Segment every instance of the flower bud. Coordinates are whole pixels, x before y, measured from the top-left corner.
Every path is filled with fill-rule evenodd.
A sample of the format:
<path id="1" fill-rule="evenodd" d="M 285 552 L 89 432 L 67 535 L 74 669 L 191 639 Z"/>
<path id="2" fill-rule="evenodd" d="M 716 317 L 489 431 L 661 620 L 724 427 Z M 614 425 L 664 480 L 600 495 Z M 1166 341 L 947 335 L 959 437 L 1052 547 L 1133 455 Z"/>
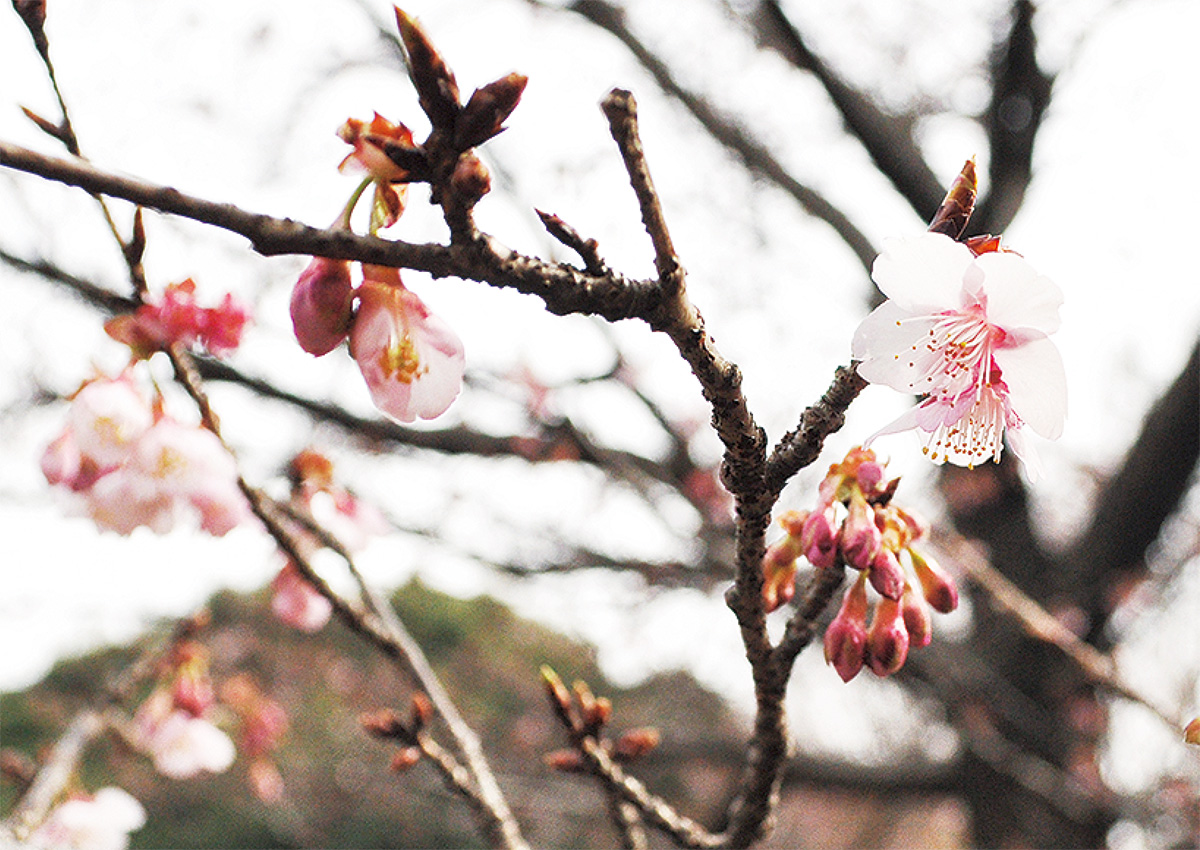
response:
<path id="1" fill-rule="evenodd" d="M 365 712 L 359 715 L 359 723 L 367 733 L 377 737 L 390 738 L 407 738 L 407 730 L 398 714 L 393 709 L 381 709 L 374 712 Z"/>
<path id="2" fill-rule="evenodd" d="M 316 356 L 327 354 L 335 348 L 347 337 L 351 323 L 353 293 L 348 262 L 315 257 L 301 274 L 293 290 L 290 305 L 290 312 L 297 341 L 305 351 Z"/>
<path id="3" fill-rule="evenodd" d="M 901 606 L 898 601 L 885 597 L 877 605 L 867 638 L 866 663 L 875 675 L 883 677 L 893 674 L 901 668 L 906 660 L 910 641 L 905 625 Z"/>
<path id="4" fill-rule="evenodd" d="M 777 541 L 768 548 L 763 558 L 763 590 L 764 610 L 769 613 L 777 609 L 791 600 L 795 592 L 796 559 L 799 555 L 799 541 L 795 538 L 788 536 Z"/>
<path id="5" fill-rule="evenodd" d="M 838 530 L 834 522 L 832 508 L 820 512 L 814 511 L 807 518 L 804 523 L 801 536 L 801 546 L 805 556 L 814 567 L 821 568 L 831 567 L 836 561 Z"/>
<path id="6" fill-rule="evenodd" d="M 1185 728 L 1185 733 L 1184 738 L 1185 742 L 1193 745 L 1200 744 L 1200 716 L 1191 720 Z"/>
<path id="7" fill-rule="evenodd" d="M 925 557 L 913 549 L 908 549 L 914 570 L 921 586 L 923 595 L 933 609 L 944 614 L 955 610 L 958 604 L 958 591 L 952 578 L 934 561 Z"/>
<path id="8" fill-rule="evenodd" d="M 843 557 L 847 565 L 860 570 L 869 569 L 879 552 L 882 538 L 875 521 L 875 513 L 860 491 L 856 490 L 852 492 L 849 504 L 849 514 L 840 531 L 840 543 Z"/>
<path id="9" fill-rule="evenodd" d="M 426 694 L 419 692 L 414 694 L 411 701 L 412 711 L 411 715 L 412 719 L 411 724 L 413 729 L 420 729 L 426 726 L 433 717 L 434 709 L 432 703 Z"/>
<path id="10" fill-rule="evenodd" d="M 927 603 L 915 590 L 910 584 L 906 584 L 901 600 L 901 606 L 904 623 L 910 639 L 910 648 L 920 648 L 928 645 L 932 639 L 932 621 Z"/>
<path id="11" fill-rule="evenodd" d="M 461 198 L 473 204 L 490 191 L 491 187 L 491 176 L 486 166 L 473 154 L 463 154 L 459 158 L 451 176 L 451 185 L 453 189 Z"/>
<path id="12" fill-rule="evenodd" d="M 628 730 L 618 738 L 614 750 L 614 756 L 618 761 L 627 762 L 640 758 L 658 746 L 660 739 L 660 734 L 657 729 L 650 727 Z"/>
<path id="13" fill-rule="evenodd" d="M 544 755 L 544 762 L 553 769 L 569 773 L 580 773 L 585 771 L 585 766 L 582 757 L 578 751 L 567 749 L 560 749 Z"/>
<path id="14" fill-rule="evenodd" d="M 847 592 L 837 614 L 826 629 L 824 640 L 824 652 L 827 663 L 831 664 L 844 682 L 848 682 L 856 676 L 863 666 L 867 641 L 866 619 L 868 605 L 864 577 L 860 576 Z"/>
<path id="15" fill-rule="evenodd" d="M 901 598 L 905 584 L 905 579 L 903 570 L 895 554 L 888 549 L 881 546 L 871 564 L 868 573 L 872 587 L 883 597 L 897 601 Z"/>
<path id="16" fill-rule="evenodd" d="M 394 754 L 390 763 L 390 770 L 396 773 L 401 773 L 410 769 L 418 763 L 422 756 L 422 751 L 417 746 L 409 746 L 399 750 Z"/>

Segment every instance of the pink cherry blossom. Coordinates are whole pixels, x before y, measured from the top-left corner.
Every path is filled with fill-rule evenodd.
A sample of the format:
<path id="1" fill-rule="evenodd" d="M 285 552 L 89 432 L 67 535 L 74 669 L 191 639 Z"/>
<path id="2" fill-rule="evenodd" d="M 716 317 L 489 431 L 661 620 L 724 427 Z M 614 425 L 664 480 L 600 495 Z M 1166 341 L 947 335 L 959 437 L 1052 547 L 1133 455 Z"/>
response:
<path id="1" fill-rule="evenodd" d="M 281 570 L 272 581 L 271 586 L 273 594 L 271 605 L 273 613 L 286 624 L 305 632 L 315 632 L 324 626 L 331 617 L 332 604 L 314 588 L 299 572 L 290 560 Z"/>
<path id="2" fill-rule="evenodd" d="M 146 357 L 158 350 L 177 342 L 189 347 L 199 342 L 212 354 L 220 356 L 236 350 L 250 318 L 249 310 L 227 293 L 216 307 L 204 307 L 196 302 L 196 283 L 190 278 L 179 283 L 168 284 L 160 298 L 143 303 L 134 313 L 118 316 L 106 323 L 105 330 L 113 338 L 130 346 L 138 357 Z"/>
<path id="3" fill-rule="evenodd" d="M 129 380 L 100 378 L 88 383 L 74 398 L 64 430 L 45 450 L 40 463 L 48 482 L 72 489 L 80 506 L 100 527 L 126 534 L 143 525 L 158 533 L 167 533 L 181 519 L 193 515 L 202 529 L 219 537 L 250 517 L 249 505 L 238 487 L 236 465 L 218 438 L 208 430 L 178 422 L 155 411 Z"/>
<path id="4" fill-rule="evenodd" d="M 1010 448 L 1023 460 L 1032 478 L 1037 474 L 1036 457 L 1023 428 L 1053 440 L 1061 434 L 1066 412 L 1066 379 L 1060 355 L 1048 336 L 1058 330 L 1062 293 L 1052 281 L 1036 272 L 1022 256 L 1003 250 L 990 250 L 977 256 L 970 248 L 941 234 L 927 233 L 915 238 L 890 240 L 873 266 L 872 277 L 889 299 L 860 324 L 851 347 L 860 373 L 866 380 L 925 397 L 917 406 L 874 436 L 916 428 L 931 460 L 969 466 L 991 458 L 999 461 L 1006 431 Z"/>
<path id="5" fill-rule="evenodd" d="M 176 707 L 169 690 L 155 690 L 143 703 L 134 718 L 134 736 L 138 744 L 153 760 L 156 769 L 165 776 L 176 779 L 189 778 L 205 771 L 216 773 L 222 772 L 232 765 L 237 751 L 230 737 L 206 719 L 194 716 L 187 711 Z"/>
<path id="6" fill-rule="evenodd" d="M 89 458 L 101 469 L 111 468 L 125 461 L 135 444 L 153 424 L 153 413 L 147 400 L 136 388 L 131 380 L 99 378 L 88 383 L 74 396 L 68 415 L 68 424 L 80 453 Z"/>
<path id="7" fill-rule="evenodd" d="M 112 786 L 103 788 L 90 797 L 76 797 L 65 801 L 53 809 L 44 823 L 30 836 L 29 845 L 35 847 L 73 848 L 77 850 L 123 850 L 129 845 L 129 833 L 142 827 L 146 821 L 146 814 L 138 800 L 122 789 Z"/>
<path id="8" fill-rule="evenodd" d="M 452 329 L 430 311 L 416 295 L 403 286 L 397 269 L 366 265 L 364 269 L 364 282 L 359 291 L 360 305 L 350 337 L 350 349 L 360 368 L 376 407 L 390 418 L 405 423 L 437 417 L 449 407 L 460 391 L 465 360 L 462 343 Z"/>

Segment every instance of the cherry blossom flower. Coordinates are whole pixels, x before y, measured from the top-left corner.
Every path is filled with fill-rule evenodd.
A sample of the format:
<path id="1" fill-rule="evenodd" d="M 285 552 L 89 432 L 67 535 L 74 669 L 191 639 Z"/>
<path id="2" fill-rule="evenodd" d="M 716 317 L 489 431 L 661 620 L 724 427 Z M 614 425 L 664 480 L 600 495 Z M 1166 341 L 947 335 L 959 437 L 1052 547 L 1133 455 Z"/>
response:
<path id="1" fill-rule="evenodd" d="M 99 378 L 90 382 L 75 395 L 64 430 L 45 450 L 40 463 L 48 482 L 74 490 L 83 509 L 100 527 L 128 534 L 141 525 L 165 534 L 184 516 L 196 516 L 202 529 L 216 536 L 223 535 L 250 517 L 249 507 L 238 486 L 236 465 L 217 437 L 203 427 L 184 425 L 155 410 L 127 377 L 116 379 Z"/>
<path id="2" fill-rule="evenodd" d="M 105 330 L 113 338 L 130 346 L 138 357 L 143 358 L 176 342 L 189 346 L 200 343 L 212 354 L 220 356 L 236 350 L 250 317 L 249 311 L 227 292 L 217 307 L 201 307 L 196 300 L 196 283 L 190 278 L 182 282 L 168 285 L 160 300 L 144 302 L 134 313 L 118 316 L 106 323 Z"/>
<path id="3" fill-rule="evenodd" d="M 290 559 L 271 582 L 272 596 L 271 607 L 274 614 L 286 624 L 305 632 L 314 632 L 322 628 L 331 617 L 332 604 L 314 588 L 299 572 Z"/>
<path id="4" fill-rule="evenodd" d="M 372 211 L 372 232 L 379 228 L 387 228 L 396 222 L 404 211 L 407 191 L 407 183 L 424 175 L 428 168 L 422 151 L 415 145 L 411 131 L 401 123 L 393 123 L 376 113 L 369 123 L 353 118 L 347 120 L 338 131 L 339 137 L 355 149 L 340 163 L 339 171 L 354 169 L 367 172 L 376 187 Z M 396 163 L 396 157 L 405 160 L 406 167 Z"/>
<path id="5" fill-rule="evenodd" d="M 428 310 L 424 303 L 401 283 L 398 269 L 365 265 L 364 282 L 359 291 L 360 305 L 350 337 L 350 350 L 363 375 L 376 407 L 390 418 L 405 423 L 437 417 L 449 407 L 461 389 L 464 366 L 464 353 L 461 341 L 451 328 Z"/>
<path id="6" fill-rule="evenodd" d="M 153 760 L 156 770 L 166 776 L 176 779 L 191 778 L 205 771 L 219 773 L 229 768 L 235 759 L 236 749 L 228 735 L 208 720 L 194 715 L 175 704 L 172 693 L 165 689 L 157 689 L 141 705 L 134 718 L 134 739 Z"/>
<path id="7" fill-rule="evenodd" d="M 1057 286 L 1017 254 L 1000 249 L 997 239 L 973 242 L 977 251 L 942 234 L 927 233 L 915 238 L 890 240 L 874 264 L 872 277 L 889 299 L 861 322 L 851 345 L 862 378 L 924 397 L 917 406 L 872 437 L 916 428 L 930 460 L 970 466 L 988 459 L 1000 460 L 1004 435 L 1032 478 L 1038 474 L 1036 455 L 1024 432 L 1025 427 L 1050 440 L 1062 433 L 1066 409 L 1066 380 L 1060 354 L 1048 337 L 1059 328 L 1062 296 Z"/>
<path id="8" fill-rule="evenodd" d="M 146 823 L 146 814 L 139 801 L 123 789 L 110 786 L 99 789 L 93 796 L 68 799 L 53 809 L 47 818 L 29 838 L 30 847 L 74 848 L 78 850 L 123 850 L 129 845 L 129 833 L 141 828 Z"/>
<path id="9" fill-rule="evenodd" d="M 124 462 L 140 438 L 149 430 L 153 423 L 153 413 L 147 400 L 136 388 L 130 379 L 122 377 L 114 380 L 103 378 L 90 381 L 74 396 L 68 415 L 68 425 L 79 451 L 101 469 L 111 468 Z"/>

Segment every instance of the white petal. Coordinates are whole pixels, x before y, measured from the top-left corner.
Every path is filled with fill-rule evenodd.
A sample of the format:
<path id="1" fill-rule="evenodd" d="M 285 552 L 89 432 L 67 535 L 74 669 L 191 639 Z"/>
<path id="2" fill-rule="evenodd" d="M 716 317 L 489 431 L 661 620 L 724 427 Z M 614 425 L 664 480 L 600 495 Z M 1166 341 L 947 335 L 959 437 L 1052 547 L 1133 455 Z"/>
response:
<path id="1" fill-rule="evenodd" d="M 1006 434 L 1006 440 L 1008 447 L 1021 462 L 1030 483 L 1035 483 L 1042 477 L 1043 469 L 1036 449 L 1031 441 L 1027 437 L 1020 428 L 1008 428 Z"/>
<path id="2" fill-rule="evenodd" d="M 1031 329 L 1047 334 L 1057 331 L 1061 323 L 1059 309 L 1063 302 L 1062 292 L 1053 281 L 1037 272 L 1024 258 L 1012 253 L 994 252 L 979 257 L 975 262 L 985 275 L 983 286 L 987 296 L 987 314 L 989 322 L 1006 330 Z"/>
<path id="3" fill-rule="evenodd" d="M 941 234 L 925 233 L 918 237 L 885 240 L 882 253 L 876 258 L 872 270 L 872 277 L 883 293 L 909 312 L 920 314 L 960 308 L 965 274 L 975 260 L 971 251 L 963 245 Z"/>
<path id="4" fill-rule="evenodd" d="M 1056 347 L 1047 337 L 1038 336 L 1016 347 L 997 349 L 993 357 L 1002 370 L 1002 377 L 1009 390 L 1009 402 L 1013 411 L 1035 432 L 1048 439 L 1056 439 L 1061 435 L 1066 415 L 1067 393 L 1065 372 L 1061 357 Z"/>
<path id="5" fill-rule="evenodd" d="M 912 318 L 909 313 L 894 302 L 888 301 L 874 311 L 859 325 L 852 342 L 852 356 L 861 362 L 858 368 L 859 374 L 868 381 L 889 386 L 902 392 L 924 393 L 930 390 L 926 378 L 941 366 L 942 359 L 938 353 L 929 351 L 925 344 L 930 330 L 937 321 L 932 317 Z"/>

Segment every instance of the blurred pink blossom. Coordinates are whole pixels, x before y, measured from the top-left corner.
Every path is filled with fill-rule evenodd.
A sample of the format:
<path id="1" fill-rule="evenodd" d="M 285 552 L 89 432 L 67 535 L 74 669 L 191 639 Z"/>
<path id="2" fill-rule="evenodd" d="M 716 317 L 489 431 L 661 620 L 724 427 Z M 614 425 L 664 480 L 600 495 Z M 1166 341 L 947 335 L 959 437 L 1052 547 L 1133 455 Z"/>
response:
<path id="1" fill-rule="evenodd" d="M 73 848 L 77 850 L 124 850 L 129 844 L 129 833 L 141 828 L 146 823 L 146 814 L 138 800 L 121 788 L 103 787 L 90 797 L 75 797 L 60 804 L 51 811 L 48 817 L 29 838 L 29 845 L 35 847 Z"/>

